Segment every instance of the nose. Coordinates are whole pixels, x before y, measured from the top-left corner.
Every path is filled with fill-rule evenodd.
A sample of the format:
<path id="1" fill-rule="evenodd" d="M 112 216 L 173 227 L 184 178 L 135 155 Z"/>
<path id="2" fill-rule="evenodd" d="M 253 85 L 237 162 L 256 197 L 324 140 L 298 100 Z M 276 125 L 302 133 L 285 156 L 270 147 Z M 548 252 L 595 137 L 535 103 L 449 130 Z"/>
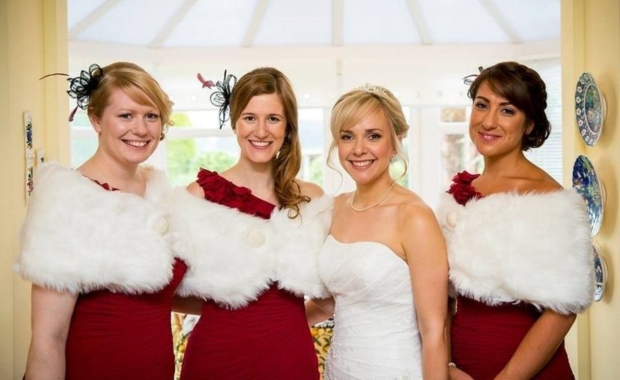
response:
<path id="1" fill-rule="evenodd" d="M 497 113 L 493 110 L 489 110 L 485 115 L 482 121 L 482 126 L 486 129 L 492 129 L 496 127 L 498 122 L 497 117 Z"/>
<path id="2" fill-rule="evenodd" d="M 255 131 L 255 133 L 256 137 L 260 138 L 264 138 L 268 137 L 268 131 L 267 120 L 258 120 L 257 123 L 257 127 Z"/>
<path id="3" fill-rule="evenodd" d="M 133 126 L 132 131 L 135 135 L 139 136 L 143 136 L 147 134 L 148 133 L 147 122 L 147 121 L 142 118 L 136 118 L 134 123 Z"/>
<path id="4" fill-rule="evenodd" d="M 358 155 L 363 155 L 366 151 L 366 147 L 365 140 L 363 139 L 357 139 L 355 142 L 354 150 L 354 154 L 360 156 Z"/>

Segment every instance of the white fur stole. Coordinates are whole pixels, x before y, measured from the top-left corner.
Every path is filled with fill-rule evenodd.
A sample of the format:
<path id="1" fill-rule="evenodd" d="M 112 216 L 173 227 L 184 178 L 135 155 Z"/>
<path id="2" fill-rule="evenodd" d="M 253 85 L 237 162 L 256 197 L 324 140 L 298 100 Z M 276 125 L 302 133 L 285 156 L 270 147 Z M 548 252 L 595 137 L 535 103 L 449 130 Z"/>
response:
<path id="1" fill-rule="evenodd" d="M 318 296 L 327 293 L 318 275 L 318 253 L 331 223 L 331 200 L 326 196 L 313 200 L 301 207 L 301 216 L 292 220 L 287 217 L 287 210 L 274 210 L 270 220 L 249 215 L 232 208 L 214 203 L 192 195 L 183 188 L 174 189 L 171 205 L 171 225 L 179 235 L 182 245 L 177 249 L 185 251 L 189 268 L 177 292 L 184 296 L 197 296 L 204 299 L 210 299 L 234 309 L 242 307 L 253 301 L 275 281 L 279 281 L 279 286 L 299 295 Z"/>
<path id="2" fill-rule="evenodd" d="M 130 293 L 153 292 L 162 289 L 171 279 L 174 260 L 165 211 L 159 203 L 170 188 L 164 174 L 148 166 L 141 167 L 149 177 L 145 197 L 117 191 L 109 191 L 72 169 L 53 163 L 46 163 L 39 166 L 35 178 L 35 188 L 29 201 L 26 218 L 21 233 L 21 251 L 14 269 L 24 278 L 40 286 L 76 294 L 101 289 Z"/>
<path id="3" fill-rule="evenodd" d="M 459 205 L 450 194 L 445 194 L 437 213 L 447 243 L 451 283 L 457 293 L 491 305 L 506 302 L 526 302 L 540 309 L 550 309 L 563 314 L 580 312 L 592 302 L 594 281 L 592 249 L 589 223 L 583 199 L 573 190 L 562 190 L 554 193 L 534 194 L 498 193 L 479 199 L 470 200 L 465 206 Z"/>

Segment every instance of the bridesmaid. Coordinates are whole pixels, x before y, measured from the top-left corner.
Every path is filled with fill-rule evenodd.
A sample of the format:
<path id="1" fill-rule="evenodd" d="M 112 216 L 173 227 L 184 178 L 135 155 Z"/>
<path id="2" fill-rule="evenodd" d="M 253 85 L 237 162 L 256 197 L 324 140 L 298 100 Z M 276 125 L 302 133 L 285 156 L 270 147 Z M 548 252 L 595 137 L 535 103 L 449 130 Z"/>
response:
<path id="1" fill-rule="evenodd" d="M 456 306 L 451 325 L 452 377 L 462 379 L 541 379 L 558 380 L 574 378 L 564 345 L 564 338 L 574 322 L 577 314 L 587 308 L 593 300 L 593 272 L 590 231 L 583 200 L 576 192 L 564 189 L 546 172 L 527 159 L 524 151 L 542 146 L 549 135 L 551 126 L 545 113 L 547 96 L 545 84 L 536 71 L 517 62 L 502 62 L 481 71 L 472 83 L 468 93 L 473 102 L 469 128 L 470 137 L 484 161 L 484 169 L 481 174 L 459 173 L 442 201 L 438 214 L 447 243 L 450 266 L 450 278 L 454 290 Z"/>
<path id="2" fill-rule="evenodd" d="M 174 221 L 191 249 L 191 270 L 181 286 L 181 295 L 200 297 L 201 316 L 189 338 L 181 371 L 181 380 L 207 379 L 228 380 L 264 379 L 269 380 L 315 380 L 319 379 L 318 362 L 304 310 L 304 295 L 316 297 L 326 295 L 317 272 L 317 255 L 329 228 L 331 213 L 331 201 L 318 186 L 296 178 L 300 169 L 301 159 L 296 98 L 288 79 L 277 69 L 265 67 L 256 69 L 244 75 L 234 87 L 235 76 L 225 74 L 224 81 L 217 83 L 218 90 L 211 96 L 222 107 L 220 122 L 227 120 L 229 104 L 231 124 L 240 148 L 239 160 L 231 167 L 220 174 L 203 168 L 199 171 L 197 181 L 178 191 L 174 207 Z"/>
<path id="3" fill-rule="evenodd" d="M 93 65 L 78 77 L 70 79 L 70 95 L 77 99 L 79 107 L 87 110 L 90 121 L 98 136 L 98 146 L 95 154 L 76 170 L 53 163 L 44 163 L 38 168 L 22 234 L 21 251 L 16 267 L 19 274 L 32 282 L 32 334 L 25 375 L 25 379 L 134 379 L 171 380 L 175 374 L 170 317 L 173 295 L 186 269 L 184 262 L 178 259 L 171 247 L 165 210 L 161 201 L 170 189 L 164 173 L 142 163 L 149 158 L 165 135 L 170 119 L 172 103 L 152 76 L 134 63 L 118 62 L 104 67 Z"/>

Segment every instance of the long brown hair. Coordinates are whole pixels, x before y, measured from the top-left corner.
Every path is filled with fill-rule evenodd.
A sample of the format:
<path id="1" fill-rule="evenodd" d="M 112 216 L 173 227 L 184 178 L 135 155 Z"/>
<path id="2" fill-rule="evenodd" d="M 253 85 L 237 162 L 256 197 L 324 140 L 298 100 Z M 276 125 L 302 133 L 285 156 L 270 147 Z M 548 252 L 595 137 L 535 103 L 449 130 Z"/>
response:
<path id="1" fill-rule="evenodd" d="M 286 121 L 286 127 L 285 136 L 282 147 L 274 159 L 274 164 L 272 168 L 272 174 L 275 182 L 274 189 L 278 201 L 282 207 L 290 209 L 289 218 L 298 217 L 301 204 L 310 201 L 309 197 L 302 194 L 300 186 L 295 179 L 301 167 L 301 145 L 299 140 L 298 117 L 298 111 L 296 98 L 289 80 L 283 73 L 273 67 L 264 67 L 255 69 L 241 77 L 233 89 L 230 104 L 232 130 L 245 108 L 254 96 L 266 94 L 276 94 L 283 105 Z"/>

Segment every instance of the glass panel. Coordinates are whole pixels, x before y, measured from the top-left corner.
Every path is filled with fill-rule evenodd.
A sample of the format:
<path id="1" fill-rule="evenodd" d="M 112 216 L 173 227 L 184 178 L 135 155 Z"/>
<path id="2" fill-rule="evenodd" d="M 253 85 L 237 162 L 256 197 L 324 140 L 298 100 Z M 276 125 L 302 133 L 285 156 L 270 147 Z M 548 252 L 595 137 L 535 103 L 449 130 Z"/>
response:
<path id="1" fill-rule="evenodd" d="M 90 129 L 92 133 L 83 134 L 82 136 L 74 136 L 71 140 L 71 167 L 76 168 L 83 164 L 84 162 L 94 154 L 97 148 L 98 144 L 98 138 L 95 132 Z"/>
<path id="2" fill-rule="evenodd" d="M 409 178 L 409 174 L 408 176 L 410 170 L 409 163 L 407 165 L 407 173 L 405 173 L 405 165 L 403 161 L 397 157 L 395 157 L 390 164 L 390 174 L 392 178 L 397 179 L 397 183 L 407 188 L 408 188 Z M 403 145 L 403 152 L 406 157 L 409 157 L 409 140 L 404 138 Z"/>
<path id="3" fill-rule="evenodd" d="M 324 114 L 323 109 L 318 108 L 299 109 L 299 132 L 302 151 L 302 163 L 300 172 L 298 178 L 318 184 L 319 186 L 323 186 L 323 176 L 325 165 L 325 160 L 323 152 L 325 126 L 324 128 Z"/>
<path id="4" fill-rule="evenodd" d="M 174 185 L 186 185 L 196 180 L 196 175 L 200 167 L 213 171 L 220 172 L 232 166 L 238 160 L 240 149 L 234 137 L 207 137 L 205 138 L 188 138 L 166 139 L 167 161 L 167 169 L 170 182 Z"/>
<path id="5" fill-rule="evenodd" d="M 195 110 L 191 111 L 175 112 L 171 117 L 175 122 L 175 127 L 193 127 L 215 129 L 219 129 L 219 121 L 218 110 Z M 223 128 L 231 128 L 228 121 Z"/>
<path id="6" fill-rule="evenodd" d="M 440 121 L 444 123 L 450 123 L 465 122 L 467 113 L 465 107 L 456 108 L 454 107 L 450 107 L 448 108 L 442 108 L 440 112 Z"/>
<path id="7" fill-rule="evenodd" d="M 475 147 L 469 137 L 468 133 L 458 133 L 454 134 L 441 134 L 441 189 L 448 189 L 452 179 L 456 173 L 465 170 L 471 173 L 481 173 L 483 166 L 482 156 L 478 155 Z"/>

